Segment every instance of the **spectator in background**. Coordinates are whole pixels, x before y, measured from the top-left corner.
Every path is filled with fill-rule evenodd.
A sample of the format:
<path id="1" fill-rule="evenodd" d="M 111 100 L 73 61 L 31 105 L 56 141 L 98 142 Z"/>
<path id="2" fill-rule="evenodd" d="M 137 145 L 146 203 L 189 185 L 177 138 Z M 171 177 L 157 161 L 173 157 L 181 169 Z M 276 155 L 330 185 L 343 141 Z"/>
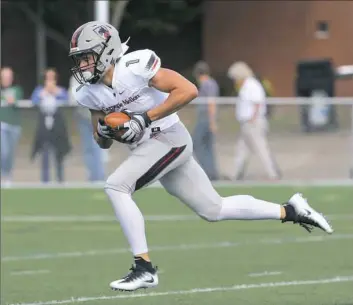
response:
<path id="1" fill-rule="evenodd" d="M 201 98 L 206 98 L 207 104 L 197 104 L 197 120 L 193 136 L 194 146 L 194 153 L 196 158 L 208 176 L 210 180 L 218 180 L 219 178 L 215 157 L 214 148 L 214 136 L 217 129 L 216 118 L 216 108 L 215 97 L 219 97 L 219 87 L 217 83 L 210 75 L 210 69 L 207 63 L 203 61 L 198 61 L 194 67 L 193 74 L 198 84 L 199 96 Z"/>
<path id="2" fill-rule="evenodd" d="M 93 133 L 90 113 L 88 109 L 77 105 L 77 104 L 73 97 L 72 90 L 76 90 L 78 83 L 73 76 L 70 78 L 69 99 L 71 104 L 77 106 L 76 114 L 78 127 L 83 155 L 86 168 L 88 172 L 88 180 L 93 182 L 96 181 L 101 181 L 105 179 L 105 174 L 103 158 L 104 150 L 101 149 L 96 142 L 93 137 Z"/>
<path id="3" fill-rule="evenodd" d="M 243 178 L 246 162 L 251 152 L 256 153 L 260 158 L 266 170 L 268 176 L 271 180 L 275 180 L 279 179 L 281 175 L 271 154 L 267 139 L 268 125 L 266 117 L 266 94 L 262 85 L 255 77 L 253 72 L 247 64 L 243 62 L 236 62 L 229 67 L 228 76 L 234 81 L 234 85 L 239 88 L 238 93 L 238 101 L 236 107 L 236 117 L 240 125 L 240 136 L 237 145 L 237 151 L 235 159 L 235 179 L 239 180 Z"/>
<path id="4" fill-rule="evenodd" d="M 38 107 L 39 111 L 39 116 L 33 149 L 32 152 L 32 160 L 38 152 L 42 154 L 41 175 L 41 180 L 46 183 L 50 180 L 49 173 L 50 154 L 54 154 L 56 167 L 57 181 L 62 182 L 64 179 L 64 173 L 63 162 L 65 157 L 69 152 L 71 148 L 68 135 L 66 123 L 63 115 L 58 107 L 67 103 L 68 99 L 68 94 L 66 89 L 57 85 L 58 78 L 57 71 L 53 68 L 49 68 L 45 71 L 44 84 L 37 86 L 33 92 L 31 98 L 33 105 Z"/>
<path id="5" fill-rule="evenodd" d="M 14 78 L 13 70 L 9 67 L 3 67 L 1 70 L 1 109 L 0 113 L 1 131 L 1 177 L 3 186 L 8 186 L 11 184 L 12 176 L 12 172 L 17 145 L 21 134 L 20 117 L 19 110 L 17 107 L 17 103 L 23 96 L 23 92 L 21 88 L 13 84 Z"/>
<path id="6" fill-rule="evenodd" d="M 273 97 L 274 95 L 274 89 L 272 84 L 270 80 L 264 77 L 262 77 L 259 75 L 256 76 L 256 77 L 260 82 L 262 84 L 263 88 L 265 91 L 266 97 Z M 274 105 L 271 105 L 267 104 L 266 111 L 266 118 L 269 119 L 272 117 L 273 113 Z"/>

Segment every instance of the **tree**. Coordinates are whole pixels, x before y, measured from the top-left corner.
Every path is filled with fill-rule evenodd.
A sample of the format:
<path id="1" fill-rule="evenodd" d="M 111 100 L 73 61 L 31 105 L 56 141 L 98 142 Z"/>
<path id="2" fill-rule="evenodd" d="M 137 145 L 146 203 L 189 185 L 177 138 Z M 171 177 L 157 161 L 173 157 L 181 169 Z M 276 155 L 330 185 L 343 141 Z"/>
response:
<path id="1" fill-rule="evenodd" d="M 14 1 L 10 3 L 13 7 L 23 12 L 28 19 L 32 21 L 36 29 L 36 36 L 37 48 L 36 52 L 37 56 L 36 60 L 37 68 L 37 82 L 41 81 L 41 74 L 47 66 L 47 50 L 46 37 L 54 41 L 60 46 L 63 51 L 67 52 L 71 35 L 74 28 L 89 20 L 84 20 L 89 14 L 89 7 L 87 6 L 87 2 L 81 1 L 67 1 L 69 0 L 53 1 L 38 0 L 36 1 Z M 81 14 L 86 10 L 87 10 L 87 14 Z"/>
<path id="2" fill-rule="evenodd" d="M 160 0 L 144 0 L 142 6 L 140 0 L 130 0 L 129 4 L 124 14 L 123 22 L 123 26 L 126 27 L 131 34 L 144 30 L 148 31 L 155 35 L 165 34 L 166 33 L 174 35 L 177 35 L 184 26 L 186 26 L 196 18 L 201 16 L 202 6 L 205 0 L 197 0 L 193 1 L 187 0 L 170 1 Z"/>
<path id="3" fill-rule="evenodd" d="M 111 22 L 117 29 L 123 24 L 131 34 L 144 30 L 148 31 L 155 35 L 164 34 L 162 33 L 177 34 L 185 26 L 201 15 L 203 0 L 196 0 L 192 1 L 188 0 L 169 1 L 159 0 L 143 0 L 143 6 L 141 0 L 115 0 L 111 2 Z M 29 19 L 35 24 L 43 22 L 45 26 L 45 32 L 47 37 L 55 41 L 67 51 L 68 43 L 74 29 L 80 25 L 93 19 L 93 1 L 82 1 L 60 0 L 46 1 L 9 1 L 10 4 L 24 12 Z M 43 15 L 43 20 L 37 15 L 38 5 L 42 5 Z"/>
<path id="4" fill-rule="evenodd" d="M 119 29 L 124 16 L 124 13 L 129 2 L 129 0 L 115 0 L 117 1 L 112 1 L 113 10 L 111 19 L 111 23 L 115 28 Z"/>

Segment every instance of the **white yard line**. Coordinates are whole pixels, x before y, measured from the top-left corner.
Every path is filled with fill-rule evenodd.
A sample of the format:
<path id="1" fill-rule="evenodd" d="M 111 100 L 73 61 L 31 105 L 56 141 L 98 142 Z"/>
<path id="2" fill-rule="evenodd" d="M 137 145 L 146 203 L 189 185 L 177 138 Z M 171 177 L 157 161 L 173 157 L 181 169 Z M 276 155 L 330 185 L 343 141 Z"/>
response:
<path id="1" fill-rule="evenodd" d="M 263 271 L 265 272 L 253 273 L 249 273 L 248 276 L 251 277 L 256 277 L 269 276 L 280 275 L 283 273 L 280 271 Z"/>
<path id="2" fill-rule="evenodd" d="M 50 273 L 50 271 L 48 270 L 24 270 L 20 271 L 14 271 L 10 273 L 10 275 L 15 276 L 29 275 L 44 274 Z"/>
<path id="3" fill-rule="evenodd" d="M 232 291 L 247 290 L 261 288 L 269 288 L 311 285 L 317 285 L 348 282 L 353 281 L 353 276 L 335 276 L 337 277 L 323 279 L 309 280 L 300 280 L 276 282 L 266 282 L 255 284 L 242 284 L 226 287 L 195 288 L 188 290 L 174 290 L 161 292 L 122 294 L 104 296 L 86 297 L 87 296 L 79 297 L 73 297 L 69 299 L 62 300 L 42 301 L 37 301 L 29 303 L 6 304 L 9 305 L 52 305 L 67 304 L 80 303 L 92 301 L 98 301 L 120 299 L 145 298 L 148 297 L 159 297 L 175 295 L 183 295 L 218 292 Z"/>
<path id="4" fill-rule="evenodd" d="M 324 242 L 336 240 L 348 240 L 353 239 L 353 234 L 336 234 L 334 235 L 325 235 L 302 237 L 267 239 L 253 240 L 238 242 L 229 242 L 227 241 L 215 243 L 191 244 L 170 245 L 158 246 L 152 246 L 148 249 L 151 251 L 174 251 L 207 249 L 218 248 L 226 248 L 243 246 L 254 245 L 276 245 L 297 243 L 316 242 Z M 97 256 L 128 253 L 131 251 L 128 248 L 122 248 L 118 249 L 95 250 L 70 252 L 46 253 L 41 253 L 24 256 L 4 256 L 0 259 L 3 262 L 35 260 L 47 259 L 70 258 L 74 257 Z"/>
<path id="5" fill-rule="evenodd" d="M 60 216 L 52 215 L 15 215 L 13 216 L 4 216 L 1 218 L 1 222 L 6 223 L 42 223 L 49 222 L 47 223 L 58 222 L 110 222 L 115 223 L 117 219 L 113 216 L 105 215 L 79 216 L 81 215 L 64 215 Z M 182 221 L 204 221 L 196 215 L 145 215 L 144 217 L 146 221 L 159 221 L 163 222 Z M 326 215 L 327 218 L 333 220 L 349 220 L 353 219 L 353 214 L 335 214 L 333 215 Z"/>

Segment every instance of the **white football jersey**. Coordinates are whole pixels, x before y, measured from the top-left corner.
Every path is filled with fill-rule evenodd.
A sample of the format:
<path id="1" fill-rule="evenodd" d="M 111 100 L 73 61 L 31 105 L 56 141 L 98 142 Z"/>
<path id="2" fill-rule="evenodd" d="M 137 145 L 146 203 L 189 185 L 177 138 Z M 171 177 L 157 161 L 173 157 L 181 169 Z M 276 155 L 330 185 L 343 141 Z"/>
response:
<path id="1" fill-rule="evenodd" d="M 151 50 L 146 49 L 128 53 L 122 57 L 115 66 L 113 75 L 112 88 L 105 85 L 103 83 L 82 85 L 73 89 L 73 94 L 77 102 L 82 106 L 95 110 L 101 110 L 107 114 L 113 112 L 119 112 L 122 110 L 129 110 L 135 112 L 145 112 L 163 103 L 169 95 L 149 86 L 149 81 L 157 72 L 161 66 L 160 58 Z M 153 122 L 149 128 L 158 127 L 163 130 L 175 124 L 179 119 L 178 114 L 174 113 L 164 118 Z"/>

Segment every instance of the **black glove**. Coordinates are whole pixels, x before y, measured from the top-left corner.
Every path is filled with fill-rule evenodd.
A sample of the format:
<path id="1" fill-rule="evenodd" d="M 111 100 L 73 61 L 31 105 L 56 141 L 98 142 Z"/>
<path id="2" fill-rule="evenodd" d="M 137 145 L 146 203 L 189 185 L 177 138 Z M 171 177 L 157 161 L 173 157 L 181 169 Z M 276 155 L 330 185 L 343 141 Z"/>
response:
<path id="1" fill-rule="evenodd" d="M 106 125 L 104 120 L 100 118 L 98 121 L 97 128 L 97 132 L 98 136 L 103 138 L 110 139 L 115 139 L 116 133 L 116 129 Z"/>

